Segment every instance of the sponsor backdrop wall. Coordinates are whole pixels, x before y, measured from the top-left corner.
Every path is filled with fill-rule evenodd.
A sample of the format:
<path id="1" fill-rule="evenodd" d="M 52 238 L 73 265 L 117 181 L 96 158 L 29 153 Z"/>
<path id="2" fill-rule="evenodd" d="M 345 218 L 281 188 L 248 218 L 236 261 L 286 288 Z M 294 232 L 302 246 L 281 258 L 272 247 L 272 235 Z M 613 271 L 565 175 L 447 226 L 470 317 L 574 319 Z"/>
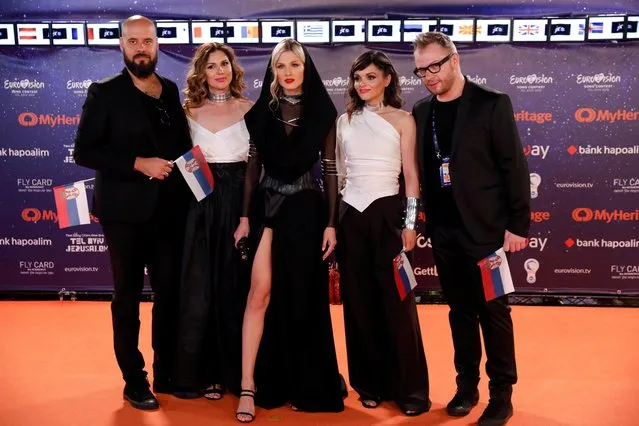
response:
<path id="1" fill-rule="evenodd" d="M 578 43 L 498 44 L 459 44 L 463 70 L 473 80 L 510 94 L 523 146 L 531 171 L 532 221 L 530 247 L 510 259 L 517 291 L 531 293 L 594 293 L 639 294 L 639 144 L 636 139 L 639 132 L 639 45 L 636 41 L 613 44 Z M 62 288 L 78 291 L 107 291 L 112 288 L 106 243 L 98 223 L 59 230 L 51 187 L 93 177 L 93 172 L 73 164 L 73 141 L 82 105 L 90 83 L 122 70 L 122 57 L 117 47 L 6 47 L 0 47 L 0 255 L 0 291 L 56 291 Z M 338 110 L 343 111 L 348 69 L 353 59 L 367 47 L 387 51 L 398 70 L 407 110 L 427 93 L 415 76 L 409 44 L 337 44 L 308 47 Z M 259 92 L 270 48 L 266 46 L 237 46 L 236 50 L 246 71 L 247 97 L 255 100 Z M 159 56 L 159 72 L 183 85 L 187 63 L 197 46 L 164 46 Z M 420 234 L 413 264 L 420 290 L 439 289 L 428 237 Z M 93 187 L 89 181 L 89 199 Z M 120 17 L 136 11 L 122 12 Z"/>

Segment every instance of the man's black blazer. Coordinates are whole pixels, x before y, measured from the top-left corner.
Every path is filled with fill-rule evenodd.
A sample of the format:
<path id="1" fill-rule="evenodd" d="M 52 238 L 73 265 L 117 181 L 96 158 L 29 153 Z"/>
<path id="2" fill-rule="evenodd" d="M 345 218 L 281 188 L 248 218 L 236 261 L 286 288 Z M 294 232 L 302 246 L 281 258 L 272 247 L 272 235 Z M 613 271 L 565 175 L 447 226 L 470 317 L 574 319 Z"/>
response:
<path id="1" fill-rule="evenodd" d="M 157 207 L 161 184 L 164 192 L 175 193 L 174 206 L 180 210 L 188 200 L 188 188 L 177 168 L 163 181 L 152 179 L 134 170 L 135 157 L 160 157 L 155 134 L 139 93 L 126 68 L 121 73 L 90 85 L 75 139 L 74 157 L 76 164 L 96 170 L 96 177 L 92 213 L 103 222 L 142 222 L 150 219 Z M 171 148 L 169 160 L 175 160 L 191 148 L 188 124 L 180 102 L 179 94 L 176 84 L 165 78 L 159 76 L 164 89 L 169 91 L 166 106 L 172 121 L 171 126 L 178 126 L 180 137 Z"/>
<path id="2" fill-rule="evenodd" d="M 530 180 L 528 167 L 516 126 L 511 101 L 507 95 L 476 84 L 466 78 L 454 127 L 451 145 L 450 168 L 453 196 L 466 229 L 477 244 L 486 245 L 502 245 L 505 229 L 521 237 L 528 237 L 530 222 Z M 433 95 L 417 102 L 413 108 L 413 115 L 417 125 L 417 137 L 422 193 L 425 208 L 428 234 L 433 231 L 428 220 L 429 212 L 438 207 L 429 202 L 429 196 L 435 191 L 433 179 L 428 179 L 430 167 L 439 167 L 439 162 L 436 158 L 430 136 L 426 133 L 431 131 L 429 117 Z"/>

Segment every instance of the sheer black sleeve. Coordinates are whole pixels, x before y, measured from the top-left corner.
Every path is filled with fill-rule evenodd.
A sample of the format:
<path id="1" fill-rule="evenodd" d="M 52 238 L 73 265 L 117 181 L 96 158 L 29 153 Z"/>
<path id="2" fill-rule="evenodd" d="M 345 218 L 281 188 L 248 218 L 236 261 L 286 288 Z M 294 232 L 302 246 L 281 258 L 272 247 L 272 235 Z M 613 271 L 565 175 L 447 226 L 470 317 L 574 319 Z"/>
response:
<path id="1" fill-rule="evenodd" d="M 322 152 L 322 165 L 324 184 L 324 188 L 328 203 L 329 210 L 328 227 L 334 227 L 337 225 L 338 213 L 338 180 L 336 162 L 336 129 L 334 124 L 330 130 L 326 138 Z"/>
<path id="2" fill-rule="evenodd" d="M 262 161 L 254 143 L 251 140 L 249 147 L 249 157 L 245 175 L 244 189 L 242 213 L 242 217 L 248 217 L 251 205 L 252 196 L 261 176 L 262 166 Z"/>

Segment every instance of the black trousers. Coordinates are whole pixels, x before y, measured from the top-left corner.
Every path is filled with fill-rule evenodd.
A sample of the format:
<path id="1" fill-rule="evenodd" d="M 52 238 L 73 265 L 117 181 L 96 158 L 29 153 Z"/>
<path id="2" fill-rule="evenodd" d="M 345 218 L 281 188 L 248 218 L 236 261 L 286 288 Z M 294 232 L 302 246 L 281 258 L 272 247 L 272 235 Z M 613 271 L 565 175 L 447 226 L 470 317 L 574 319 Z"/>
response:
<path id="1" fill-rule="evenodd" d="M 340 285 L 342 293 L 350 383 L 363 399 L 394 400 L 402 410 L 415 410 L 426 409 L 429 405 L 429 385 L 428 372 L 414 296 L 413 292 L 402 301 L 395 285 L 393 259 L 401 251 L 402 243 L 400 234 L 403 207 L 398 195 L 377 199 L 361 213 L 348 205 L 341 220 L 338 235 L 337 255 L 340 271 Z"/>
<path id="2" fill-rule="evenodd" d="M 146 384 L 146 376 L 144 359 L 138 347 L 140 325 L 139 308 L 144 282 L 144 268 L 147 266 L 154 297 L 152 312 L 152 345 L 154 352 L 154 382 L 167 384 L 170 380 L 176 343 L 178 319 L 180 266 L 183 247 L 184 221 L 183 214 L 158 214 L 145 223 L 102 223 L 108 247 L 114 281 L 114 293 L 111 306 L 115 355 L 126 384 Z"/>
<path id="3" fill-rule="evenodd" d="M 482 247 L 472 242 L 463 228 L 436 227 L 433 231 L 431 237 L 434 258 L 443 292 L 450 308 L 449 317 L 455 354 L 454 361 L 457 374 L 457 386 L 462 391 L 476 388 L 480 379 L 480 363 L 482 355 L 480 327 L 482 331 L 487 358 L 486 370 L 490 380 L 489 385 L 491 397 L 509 397 L 513 386 L 517 381 L 513 328 L 511 310 L 506 296 L 487 302 L 484 296 L 480 270 L 476 262 L 499 247 Z"/>

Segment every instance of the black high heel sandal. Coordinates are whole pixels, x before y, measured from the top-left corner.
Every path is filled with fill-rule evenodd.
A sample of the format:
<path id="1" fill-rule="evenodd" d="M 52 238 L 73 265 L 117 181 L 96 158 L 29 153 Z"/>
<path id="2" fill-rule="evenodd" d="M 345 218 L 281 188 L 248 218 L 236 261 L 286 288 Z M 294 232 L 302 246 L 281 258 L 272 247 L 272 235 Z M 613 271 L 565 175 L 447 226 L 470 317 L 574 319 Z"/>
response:
<path id="1" fill-rule="evenodd" d="M 248 423 L 252 422 L 255 418 L 255 414 L 243 411 L 237 411 L 236 414 L 236 419 L 241 423 Z M 240 398 L 243 397 L 249 397 L 253 399 L 254 402 L 255 396 L 255 391 L 248 389 L 242 389 L 240 393 Z M 246 420 L 241 419 L 240 416 L 249 416 L 250 418 Z"/>
<path id="2" fill-rule="evenodd" d="M 211 384 L 213 385 L 209 385 L 203 392 L 203 396 L 207 399 L 210 400 L 219 400 L 223 398 L 224 390 L 224 389 L 221 384 Z"/>

